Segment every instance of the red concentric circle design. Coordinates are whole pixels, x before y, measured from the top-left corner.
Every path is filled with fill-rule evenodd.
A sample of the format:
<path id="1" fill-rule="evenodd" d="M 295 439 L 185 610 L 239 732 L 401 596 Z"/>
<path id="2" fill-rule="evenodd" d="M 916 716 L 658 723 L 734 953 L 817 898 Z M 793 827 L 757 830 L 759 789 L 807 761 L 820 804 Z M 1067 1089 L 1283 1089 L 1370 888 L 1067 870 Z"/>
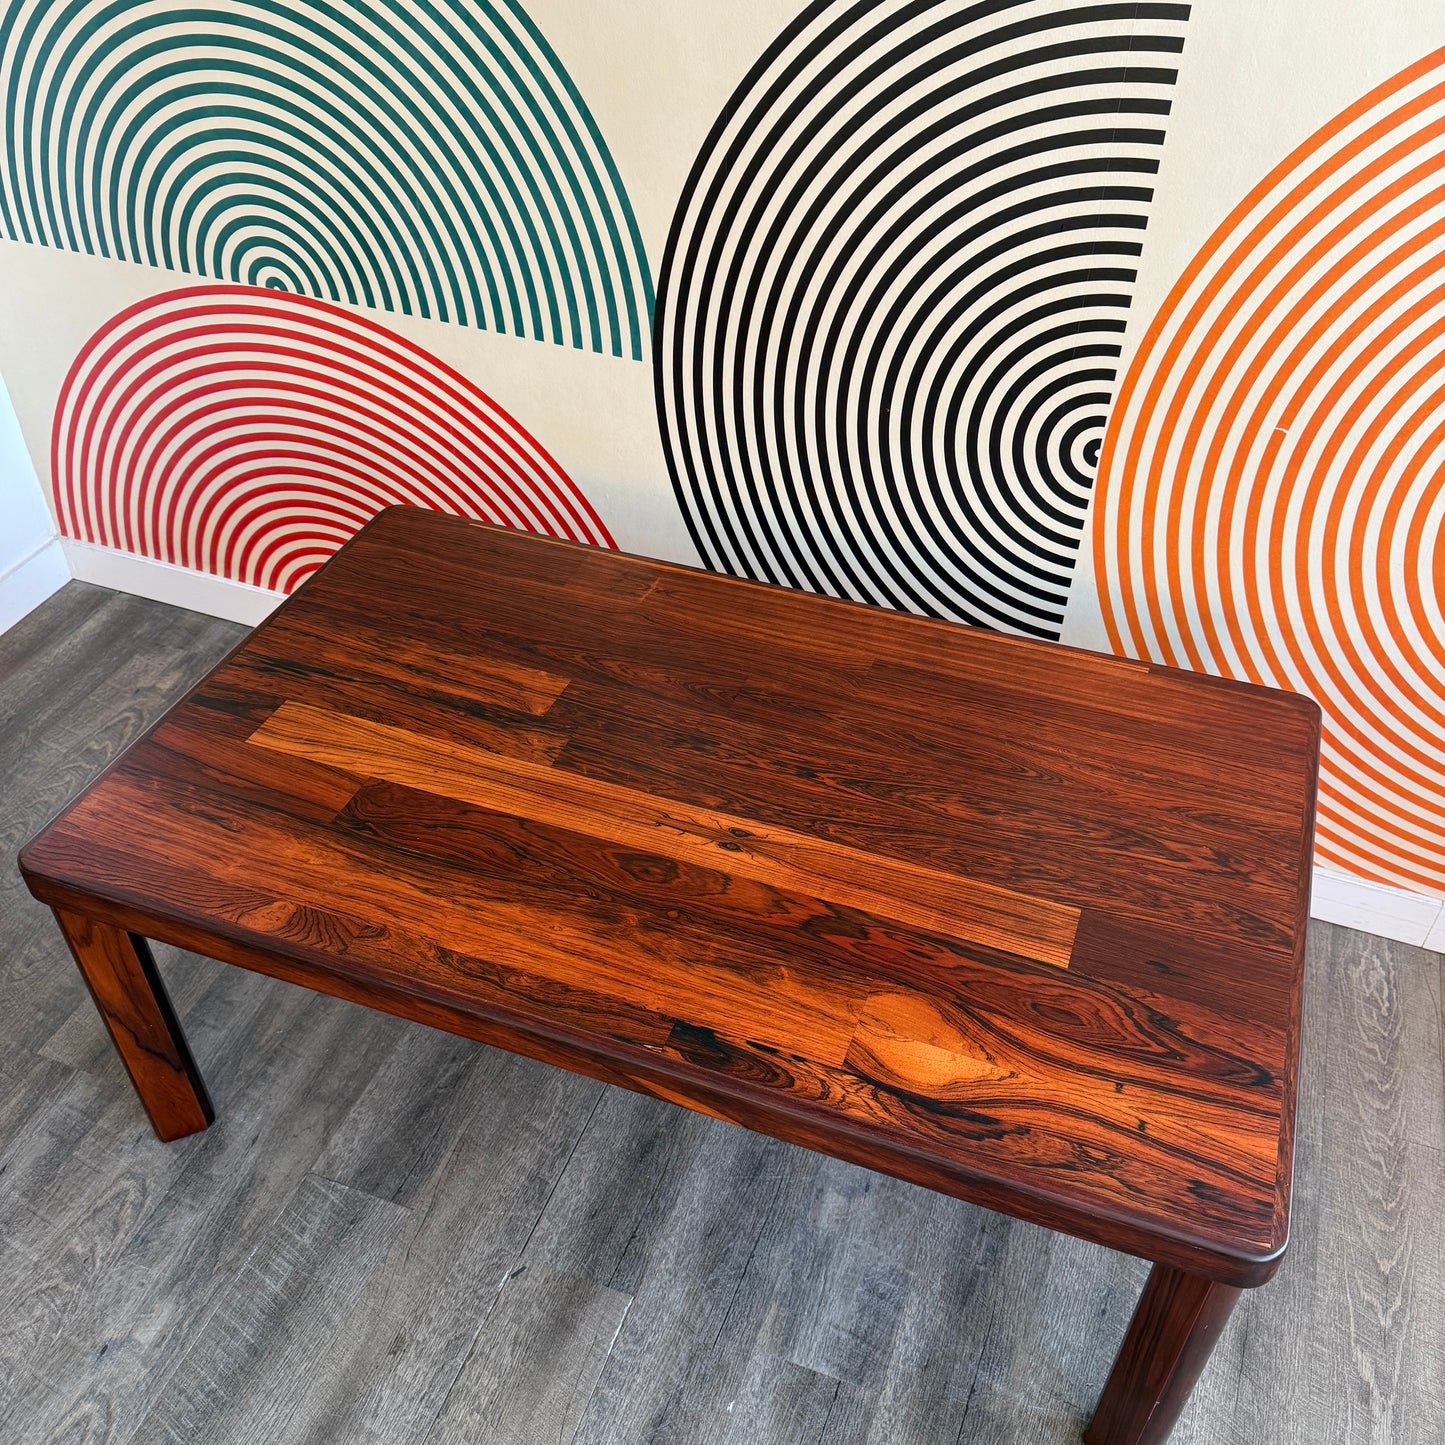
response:
<path id="1" fill-rule="evenodd" d="M 322 301 L 250 288 L 202 286 L 165 293 L 121 311 L 90 338 L 69 371 L 56 408 L 52 437 L 52 477 L 65 536 L 288 593 L 383 506 L 407 503 L 594 545 L 616 546 L 606 527 L 576 485 L 530 433 L 465 376 L 370 319 Z"/>

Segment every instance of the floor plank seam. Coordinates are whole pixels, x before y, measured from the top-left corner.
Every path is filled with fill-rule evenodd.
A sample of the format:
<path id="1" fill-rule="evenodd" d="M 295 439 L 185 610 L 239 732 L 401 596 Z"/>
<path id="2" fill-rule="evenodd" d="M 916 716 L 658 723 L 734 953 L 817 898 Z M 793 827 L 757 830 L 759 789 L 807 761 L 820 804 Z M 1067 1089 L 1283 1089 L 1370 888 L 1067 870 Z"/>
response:
<path id="1" fill-rule="evenodd" d="M 750 1246 L 747 1258 L 738 1274 L 736 1283 L 711 1344 L 711 1348 L 716 1352 L 719 1342 L 723 1339 L 734 1308 L 746 1282 L 759 1246 L 770 1222 L 771 1212 L 781 1190 L 781 1178 L 775 1184 L 773 1195 L 765 1206 L 760 1204 L 757 1210 L 757 1228 Z"/>
<path id="2" fill-rule="evenodd" d="M 525 1257 L 533 1237 L 545 1214 L 581 1143 L 590 1128 L 606 1094 L 608 1085 L 600 1085 L 592 1108 L 589 1112 L 588 1117 L 579 1130 L 566 1159 L 559 1170 L 530 1230 L 518 1251 L 519 1257 Z"/>
<path id="3" fill-rule="evenodd" d="M 829 1407 L 820 1426 L 818 1433 L 809 1445 L 820 1445 L 827 1439 L 830 1425 L 833 1419 L 842 1387 L 842 1382 L 839 1378 L 829 1375 L 824 1372 L 814 1372 L 821 1374 L 824 1378 L 833 1379 L 833 1389 L 829 1399 Z"/>
<path id="4" fill-rule="evenodd" d="M 465 1352 L 461 1354 L 457 1367 L 432 1419 L 418 1445 L 429 1445 L 447 1411 L 447 1407 L 458 1384 L 477 1349 L 488 1320 L 494 1312 L 508 1283 L 516 1276 L 516 1270 L 504 1274 L 486 1308 L 479 1318 L 471 1340 Z"/>
<path id="5" fill-rule="evenodd" d="M 635 1303 L 635 1297 L 629 1295 L 602 1357 L 602 1361 L 592 1385 L 576 1415 L 577 1425 L 570 1438 L 565 1439 L 559 1434 L 558 1445 L 570 1445 L 570 1441 L 576 1437 L 577 1429 L 586 1418 L 592 1401 L 595 1397 L 613 1354 L 615 1347 Z M 581 1380 L 588 1362 L 584 1359 L 574 1380 L 574 1389 Z"/>

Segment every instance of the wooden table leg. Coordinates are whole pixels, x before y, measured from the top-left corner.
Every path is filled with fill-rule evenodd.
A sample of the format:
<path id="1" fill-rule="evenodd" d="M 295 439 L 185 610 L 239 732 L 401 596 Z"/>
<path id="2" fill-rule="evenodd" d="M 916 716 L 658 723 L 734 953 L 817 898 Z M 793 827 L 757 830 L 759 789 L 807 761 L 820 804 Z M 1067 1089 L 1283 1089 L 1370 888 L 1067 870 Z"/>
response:
<path id="1" fill-rule="evenodd" d="M 1158 1264 L 1153 1268 L 1085 1437 L 1085 1445 L 1158 1445 L 1167 1438 L 1242 1290 Z"/>
<path id="2" fill-rule="evenodd" d="M 145 939 L 94 919 L 57 908 L 54 913 L 159 1139 L 168 1142 L 204 1130 L 214 1119 L 213 1109 Z"/>

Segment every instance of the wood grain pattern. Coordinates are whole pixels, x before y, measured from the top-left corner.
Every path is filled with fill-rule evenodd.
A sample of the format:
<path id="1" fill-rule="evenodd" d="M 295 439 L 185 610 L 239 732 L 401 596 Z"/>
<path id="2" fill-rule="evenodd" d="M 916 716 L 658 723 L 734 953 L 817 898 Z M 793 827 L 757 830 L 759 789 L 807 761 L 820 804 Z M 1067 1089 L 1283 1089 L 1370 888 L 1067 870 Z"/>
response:
<path id="1" fill-rule="evenodd" d="M 1085 1445 L 1160 1445 L 1167 1439 L 1238 1298 L 1240 1290 L 1156 1264 L 1149 1277 L 1119 1355 L 1085 1435 Z"/>
<path id="2" fill-rule="evenodd" d="M 525 1245 L 528 1262 L 636 1295 L 620 1336 L 588 1409 L 586 1437 L 610 1445 L 720 1445 L 739 1418 L 759 1424 L 748 1445 L 1076 1445 L 1146 1276 L 1140 1263 L 809 1152 L 751 1141 L 781 1166 L 777 1189 L 740 1132 L 624 1091 L 602 1090 L 596 1114 L 558 1112 L 558 1099 L 600 1097 L 588 1081 L 162 946 L 156 957 L 222 1110 L 221 1124 L 179 1145 L 157 1146 L 47 909 L 30 898 L 8 864 L 16 846 L 232 643 L 237 628 L 75 583 L 0 641 L 0 850 L 0 1281 L 0 1439 L 119 1445 L 148 1438 L 139 1424 L 220 1300 L 268 1286 L 241 1269 L 307 1171 L 410 1200 L 411 1234 L 365 1283 L 366 1338 L 309 1365 L 328 1382 L 314 1394 L 272 1354 L 260 1388 L 283 1390 L 306 1438 L 420 1445 L 474 1338 L 501 1364 L 514 1355 L 485 1348 L 497 1253 Z M 1312 927 L 1292 1247 L 1270 1287 L 1245 1292 L 1173 1435 L 1170 1445 L 1436 1445 L 1445 1399 L 1438 1219 L 1445 1204 L 1440 957 L 1319 923 Z M 801 1409 L 809 1387 L 775 1362 L 787 1360 L 842 1383 L 821 1436 Z M 741 1284 L 710 1292 L 721 1233 L 738 1235 Z M 558 1353 L 540 1390 L 567 1393 L 571 1362 Z M 354 1260 L 338 1249 L 312 1273 L 354 1273 Z M 460 1389 L 493 1395 L 498 1377 L 478 1368 Z M 678 1335 L 701 1314 L 729 1328 Z M 1128 973 L 1156 975 L 1141 942 Z M 441 1109 L 432 1095 L 444 1079 L 456 1106 Z M 305 1292 L 291 1291 L 282 1310 L 308 1308 Z M 400 826 L 405 789 L 387 814 Z M 252 1444 L 224 1427 L 225 1445 Z"/>
<path id="3" fill-rule="evenodd" d="M 389 726 L 289 702 L 282 705 L 250 738 L 251 743 L 358 775 L 395 783 L 667 858 L 813 896 L 828 903 L 1008 951 L 1041 962 L 1067 967 L 1079 911 L 879 854 L 613 784 Z"/>
<path id="4" fill-rule="evenodd" d="M 519 1264 L 510 1274 L 488 1319 L 486 1335 L 469 1356 L 439 1413 L 425 1445 L 531 1445 L 538 1441 L 571 1441 L 632 1301 L 628 1296 L 582 1279 Z M 570 1362 L 565 1375 L 553 1367 L 559 1354 Z"/>
<path id="5" fill-rule="evenodd" d="M 721 1445 L 755 1445 L 759 1440 L 789 1445 L 793 1442 L 817 1442 L 827 1426 L 840 1389 L 840 1382 L 792 1363 L 765 1357 L 755 1357 L 752 1367 L 732 1408 L 732 1415 Z"/>
<path id="6" fill-rule="evenodd" d="M 798 594 L 397 508 L 383 514 L 23 853 L 36 895 L 121 926 L 492 1042 L 1236 1285 L 1272 1274 L 1287 1237 L 1295 1051 L 1318 717 L 1308 701 Z M 1236 808 L 1219 790 L 1225 771 L 1251 786 Z M 1213 969 L 1208 989 L 1189 982 L 1198 957 Z"/>
<path id="7" fill-rule="evenodd" d="M 1368 1445 L 1382 1445 L 1411 1433 L 1415 1421 L 1445 1422 L 1445 1254 L 1438 1227 L 1445 1187 L 1445 960 L 1384 940 L 1332 930 L 1319 954 L 1327 970 L 1320 980 L 1328 1042 L 1310 1062 L 1330 1107 L 1331 1137 L 1317 1142 L 1316 1195 L 1324 1206 L 1315 1227 L 1347 1244 L 1335 1261 L 1321 1261 L 1310 1283 L 1341 1304 L 1326 1342 L 1325 1368 L 1334 1378 L 1319 1381 L 1317 1389 L 1334 1389 L 1340 1372 L 1355 1382 L 1336 1409 L 1342 1437 Z M 1438 1199 L 1434 1214 L 1426 1218 L 1411 1207 L 1422 1189 Z M 1353 1139 L 1348 1167 L 1336 1160 L 1339 1138 Z"/>
<path id="8" fill-rule="evenodd" d="M 319 1366 L 323 1360 L 344 1359 L 366 1335 L 369 1321 L 357 1307 L 366 1294 L 370 1278 L 385 1269 L 391 1251 L 407 1227 L 406 1210 L 310 1175 L 303 1179 L 260 1248 L 237 1272 L 236 1289 L 225 1294 L 141 1424 L 140 1438 L 163 1445 L 218 1445 L 227 1440 L 247 1439 L 294 1445 L 316 1438 L 310 1421 L 327 1414 L 332 1381 Z"/>
<path id="9" fill-rule="evenodd" d="M 207 1127 L 215 1114 L 145 939 L 77 913 L 57 908 L 54 913 L 156 1132 L 163 1142 L 181 1138 Z"/>

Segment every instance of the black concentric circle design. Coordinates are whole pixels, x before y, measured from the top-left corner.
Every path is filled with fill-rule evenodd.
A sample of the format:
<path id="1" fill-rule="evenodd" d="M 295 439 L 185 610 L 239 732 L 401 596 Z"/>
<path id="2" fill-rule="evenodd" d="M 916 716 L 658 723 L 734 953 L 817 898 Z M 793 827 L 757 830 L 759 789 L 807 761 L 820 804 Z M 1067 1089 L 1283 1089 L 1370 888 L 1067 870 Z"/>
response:
<path id="1" fill-rule="evenodd" d="M 1060 6 L 1015 0 L 827 0 L 811 5 L 761 58 L 720 115 L 690 175 L 671 228 L 659 289 L 653 348 L 659 422 L 675 489 L 697 548 L 709 566 L 735 574 L 1030 634 L 1057 637 L 1103 436 L 1189 5 L 1154 3 Z"/>

